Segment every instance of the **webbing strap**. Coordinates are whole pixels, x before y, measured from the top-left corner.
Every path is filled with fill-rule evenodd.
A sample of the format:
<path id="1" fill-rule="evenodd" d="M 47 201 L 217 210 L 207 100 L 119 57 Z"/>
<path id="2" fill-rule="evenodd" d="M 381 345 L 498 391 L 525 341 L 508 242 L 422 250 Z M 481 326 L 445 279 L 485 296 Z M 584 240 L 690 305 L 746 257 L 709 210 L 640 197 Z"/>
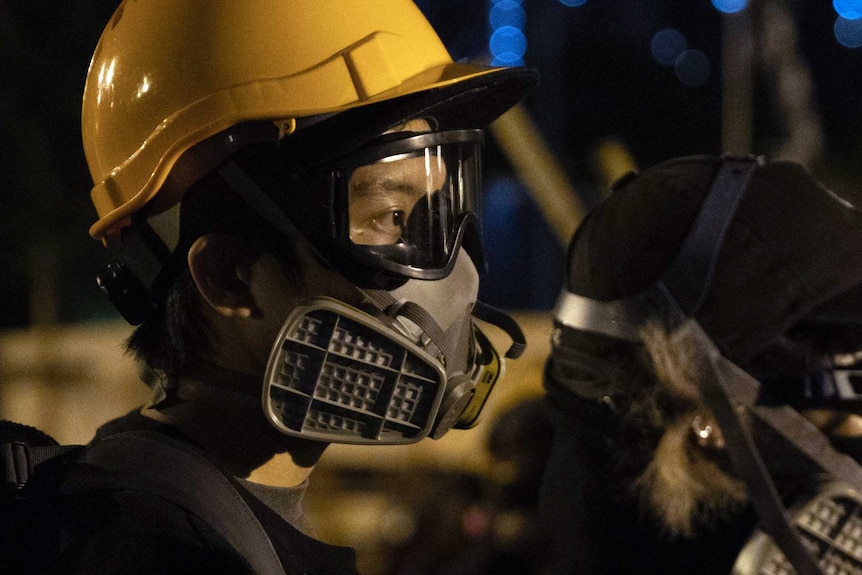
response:
<path id="1" fill-rule="evenodd" d="M 63 495 L 113 489 L 133 489 L 156 495 L 174 503 L 204 520 L 207 524 L 248 561 L 257 575 L 285 575 L 285 571 L 269 536 L 245 501 L 226 475 L 199 450 L 188 443 L 149 430 L 136 430 L 107 437 L 92 444 L 79 462 L 108 470 L 115 473 L 96 476 L 73 469 L 61 489 Z"/>
<path id="2" fill-rule="evenodd" d="M 746 157 L 726 157 L 718 171 L 684 244 L 671 265 L 662 278 L 662 282 L 669 287 L 675 299 L 687 316 L 697 315 L 711 286 L 720 251 L 740 201 L 760 161 L 755 157 Z"/>
<path id="3" fill-rule="evenodd" d="M 523 354 L 526 349 L 527 344 L 525 336 L 519 325 L 515 319 L 497 308 L 483 302 L 477 301 L 473 309 L 473 316 L 480 320 L 491 324 L 503 330 L 512 339 L 512 344 L 506 352 L 504 357 L 512 359 L 517 359 Z"/>
<path id="4" fill-rule="evenodd" d="M 74 445 L 52 446 L 30 446 L 22 442 L 10 442 L 0 444 L 0 478 L 3 490 L 21 490 L 28 482 L 36 466 L 49 459 L 80 447 Z"/>
<path id="5" fill-rule="evenodd" d="M 752 505 L 756 511 L 764 532 L 769 535 L 794 567 L 798 575 L 823 575 L 814 557 L 805 547 L 792 523 L 775 486 L 756 447 L 750 429 L 740 420 L 739 409 L 745 409 L 745 402 L 739 402 L 729 390 L 729 380 L 735 380 L 736 384 L 749 378 L 756 390 L 757 382 L 741 369 L 723 358 L 718 350 L 697 322 L 690 319 L 685 321 L 673 335 L 674 340 L 689 349 L 698 350 L 694 355 L 697 365 L 697 380 L 704 402 L 711 410 L 730 448 L 726 450 L 735 471 L 746 485 Z"/>

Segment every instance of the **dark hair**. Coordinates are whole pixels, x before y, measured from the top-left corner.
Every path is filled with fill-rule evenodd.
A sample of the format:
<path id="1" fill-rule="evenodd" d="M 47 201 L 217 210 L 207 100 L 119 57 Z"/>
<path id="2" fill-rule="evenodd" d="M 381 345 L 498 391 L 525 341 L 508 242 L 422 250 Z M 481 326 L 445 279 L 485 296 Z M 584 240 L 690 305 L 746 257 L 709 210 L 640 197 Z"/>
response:
<path id="1" fill-rule="evenodd" d="M 206 343 L 201 336 L 205 329 L 198 306 L 197 291 L 187 266 L 177 275 L 169 289 L 163 305 L 158 307 L 148 318 L 136 328 L 126 342 L 126 351 L 144 364 L 151 376 L 158 374 L 169 379 L 177 376 L 184 372 L 190 361 L 201 354 Z M 152 387 L 154 381 L 150 378 L 145 376 L 144 381 Z"/>

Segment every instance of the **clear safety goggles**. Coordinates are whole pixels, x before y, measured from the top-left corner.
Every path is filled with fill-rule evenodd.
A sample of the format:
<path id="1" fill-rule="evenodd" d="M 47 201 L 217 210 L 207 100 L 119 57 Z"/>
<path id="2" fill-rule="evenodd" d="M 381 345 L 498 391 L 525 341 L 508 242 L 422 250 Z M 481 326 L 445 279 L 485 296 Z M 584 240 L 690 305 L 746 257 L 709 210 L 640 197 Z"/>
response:
<path id="1" fill-rule="evenodd" d="M 478 195 L 480 186 L 482 130 L 459 130 L 442 132 L 387 134 L 338 161 L 331 172 L 333 220 L 336 226 L 334 242 L 353 258 L 371 267 L 402 276 L 420 279 L 440 279 L 450 272 L 458 250 L 471 227 L 478 227 Z"/>

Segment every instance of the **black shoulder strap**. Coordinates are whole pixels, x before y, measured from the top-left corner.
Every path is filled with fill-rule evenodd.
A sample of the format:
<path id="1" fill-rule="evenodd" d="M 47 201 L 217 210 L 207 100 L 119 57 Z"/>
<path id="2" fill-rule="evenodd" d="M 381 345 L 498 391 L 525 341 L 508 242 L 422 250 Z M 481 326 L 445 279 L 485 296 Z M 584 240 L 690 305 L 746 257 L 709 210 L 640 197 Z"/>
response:
<path id="1" fill-rule="evenodd" d="M 76 445 L 31 446 L 25 442 L 13 441 L 0 444 L 0 493 L 4 493 L 21 491 L 27 484 L 37 465 L 62 454 L 82 448 L 82 446 Z"/>
<path id="2" fill-rule="evenodd" d="M 98 440 L 88 447 L 80 461 L 115 472 L 107 475 L 96 477 L 72 472 L 60 491 L 65 494 L 89 492 L 106 489 L 132 489 L 154 494 L 180 506 L 204 520 L 238 552 L 248 561 L 257 575 L 286 575 L 270 537 L 229 478 L 201 451 L 190 444 L 150 430 L 135 430 L 114 435 Z"/>

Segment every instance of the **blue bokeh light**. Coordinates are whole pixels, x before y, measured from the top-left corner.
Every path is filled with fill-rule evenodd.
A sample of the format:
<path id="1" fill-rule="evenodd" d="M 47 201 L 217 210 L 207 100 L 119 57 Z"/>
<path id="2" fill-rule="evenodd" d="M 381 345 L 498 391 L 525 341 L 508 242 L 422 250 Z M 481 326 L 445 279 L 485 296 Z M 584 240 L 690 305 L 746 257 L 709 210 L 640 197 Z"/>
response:
<path id="1" fill-rule="evenodd" d="M 862 18 L 862 0 L 833 0 L 833 6 L 838 15 L 843 18 L 849 20 L 854 20 Z"/>
<path id="2" fill-rule="evenodd" d="M 667 66 L 673 66 L 680 54 L 684 52 L 687 48 L 687 41 L 681 32 L 672 28 L 665 28 L 656 32 L 651 41 L 651 51 L 653 58 L 657 60 L 660 64 Z"/>
<path id="3" fill-rule="evenodd" d="M 525 12 L 520 3 L 513 0 L 502 0 L 495 3 L 491 10 L 489 17 L 489 22 L 492 29 L 496 30 L 505 26 L 511 26 L 519 29 L 523 29 L 526 18 Z"/>
<path id="4" fill-rule="evenodd" d="M 836 40 L 842 45 L 848 48 L 859 48 L 862 44 L 862 19 L 850 19 L 838 17 L 835 22 L 833 29 Z"/>
<path id="5" fill-rule="evenodd" d="M 522 31 L 517 28 L 510 26 L 504 26 L 494 31 L 490 39 L 489 45 L 495 62 L 506 65 L 511 65 L 520 64 L 526 51 L 527 41 L 525 36 Z"/>
<path id="6" fill-rule="evenodd" d="M 571 7 L 577 7 L 581 6 L 586 3 L 587 0 L 559 0 L 560 3 L 566 6 Z"/>
<path id="7" fill-rule="evenodd" d="M 716 9 L 724 13 L 736 13 L 741 11 L 747 7 L 747 0 L 711 0 L 711 2 Z"/>
<path id="8" fill-rule="evenodd" d="M 704 84 L 709 77 L 711 68 L 708 57 L 701 51 L 692 49 L 693 50 L 687 50 L 680 54 L 676 61 L 674 66 L 676 75 L 680 82 L 688 86 L 698 86 Z"/>

